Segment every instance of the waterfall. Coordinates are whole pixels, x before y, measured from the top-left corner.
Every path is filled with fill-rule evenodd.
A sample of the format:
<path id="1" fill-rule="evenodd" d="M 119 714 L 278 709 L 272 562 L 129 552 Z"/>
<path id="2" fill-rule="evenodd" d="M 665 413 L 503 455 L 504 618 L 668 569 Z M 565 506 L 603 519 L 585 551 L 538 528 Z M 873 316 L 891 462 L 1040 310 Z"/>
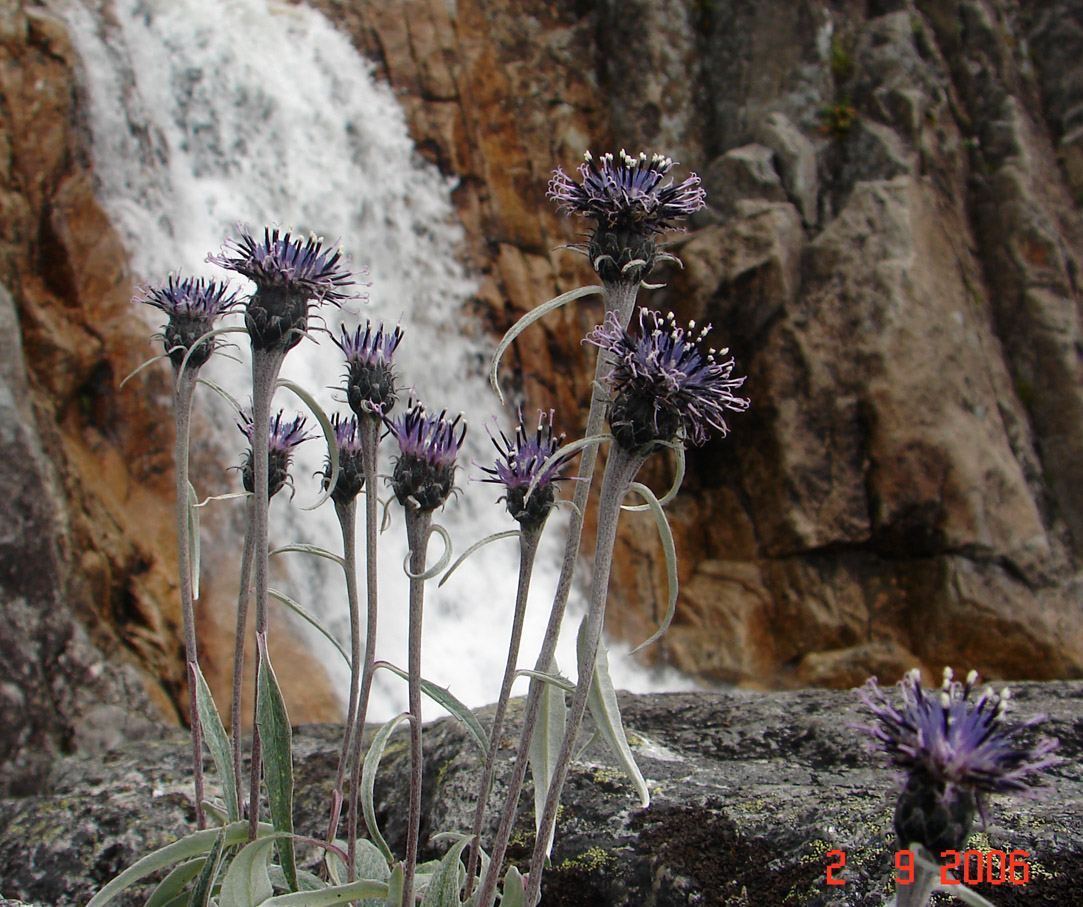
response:
<path id="1" fill-rule="evenodd" d="M 467 481 L 480 473 L 471 462 L 492 463 L 493 450 L 484 431 L 498 405 L 483 375 L 494 342 L 473 330 L 463 317 L 463 304 L 476 289 L 458 257 L 461 228 L 453 224 L 452 183 L 414 153 L 402 110 L 388 87 L 373 80 L 372 67 L 325 17 L 312 9 L 264 0 L 116 0 L 104 9 L 92 0 L 51 0 L 54 11 L 66 21 L 82 63 L 99 198 L 125 243 L 138 280 L 156 282 L 172 271 L 228 277 L 203 261 L 238 224 L 287 226 L 340 242 L 355 267 L 368 266 L 369 302 L 344 315 L 350 325 L 365 317 L 404 325 L 405 338 L 396 357 L 402 385 L 413 385 L 429 410 L 465 411 L 470 427 L 457 482 L 463 491 L 435 519 L 447 527 L 459 551 L 491 532 L 515 528 L 492 486 Z M 495 700 L 504 663 L 515 592 L 518 547 L 510 540 L 490 545 L 459 569 L 444 587 L 427 589 L 423 654 L 424 674 L 473 707 Z M 272 544 L 302 541 L 341 551 L 337 523 L 329 505 L 307 513 L 300 508 L 317 497 L 312 473 L 322 465 L 322 441 L 303 445 L 293 472 L 298 490 L 293 506 L 276 499 L 271 512 Z M 402 570 L 406 547 L 401 513 L 381 540 L 379 658 L 406 664 L 407 582 Z M 349 636 L 344 581 L 328 562 L 291 555 L 289 591 L 345 642 Z M 318 346 L 306 340 L 287 357 L 283 375 L 308 388 L 330 411 L 347 407 L 333 391 L 344 373 L 339 352 L 325 335 Z M 557 574 L 561 524 L 554 519 L 539 557 L 520 662 L 531 667 L 544 628 Z M 615 652 L 611 664 L 616 685 L 639 690 L 690 686 L 678 677 L 653 677 Z M 371 721 L 389 717 L 405 708 L 405 682 L 380 671 L 369 715 Z M 345 696 L 349 670 L 328 643 L 314 633 L 309 641 Z M 229 413 L 220 413 L 221 447 L 240 452 L 242 445 Z M 575 624 L 566 627 L 558 662 L 573 672 Z M 246 371 L 228 364 L 214 379 L 237 390 Z M 281 391 L 275 403 L 291 412 L 300 402 Z M 381 447 L 381 471 L 387 472 L 392 441 Z M 337 333 L 339 313 L 331 310 L 326 322 Z M 426 717 L 441 710 L 426 702 Z"/>

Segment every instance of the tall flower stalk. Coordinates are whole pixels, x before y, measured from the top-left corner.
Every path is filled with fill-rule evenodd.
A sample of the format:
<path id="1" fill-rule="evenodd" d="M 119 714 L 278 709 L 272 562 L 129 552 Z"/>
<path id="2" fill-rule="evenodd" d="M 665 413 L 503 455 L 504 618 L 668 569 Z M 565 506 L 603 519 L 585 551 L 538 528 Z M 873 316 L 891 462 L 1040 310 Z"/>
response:
<path id="1" fill-rule="evenodd" d="M 353 274 L 345 265 L 342 252 L 336 246 L 325 250 L 323 241 L 312 235 L 306 240 L 267 227 L 260 240 L 243 227 L 238 227 L 239 237 L 228 239 L 218 255 L 208 255 L 208 261 L 249 278 L 256 287 L 245 308 L 245 326 L 251 340 L 253 389 L 252 421 L 257 425 L 269 424 L 272 397 L 286 353 L 301 341 L 307 329 L 311 308 L 325 302 L 337 303 L 355 294 L 347 289 L 357 283 Z M 268 438 L 261 432 L 255 432 L 251 458 L 254 489 L 253 521 L 255 584 L 255 629 L 258 647 L 266 651 L 268 622 Z M 254 841 L 258 828 L 261 749 L 258 722 L 253 721 L 251 794 L 249 808 L 249 836 Z M 257 690 L 259 664 L 257 659 Z"/>
<path id="2" fill-rule="evenodd" d="M 571 247 L 587 255 L 604 288 L 604 312 L 622 326 L 628 326 L 641 285 L 659 262 L 673 258 L 658 248 L 657 237 L 668 230 L 679 229 L 680 221 L 705 206 L 705 194 L 695 173 L 678 184 L 663 181 L 675 164 L 671 159 L 659 155 L 631 157 L 622 150 L 617 158 L 608 153 L 596 160 L 588 150 L 578 170 L 578 182 L 559 168 L 553 174 L 547 193 L 564 214 L 581 216 L 594 222 L 586 243 Z M 597 445 L 589 445 L 581 456 L 565 550 L 549 619 L 534 670 L 547 672 L 553 663 L 560 630 L 574 578 L 581 542 L 583 525 L 597 457 Z M 529 760 L 528 756 L 545 689 L 543 681 L 531 680 L 519 748 L 493 847 L 491 864 L 481 887 L 480 907 L 493 907 L 500 870 L 510 837 Z M 585 434 L 588 439 L 601 435 L 608 401 L 605 386 L 613 362 L 603 353 L 597 359 Z"/>
<path id="3" fill-rule="evenodd" d="M 494 775 L 496 753 L 515 676 L 533 567 L 544 525 L 555 503 L 555 483 L 563 478 L 559 473 L 574 454 L 559 454 L 565 435 L 553 436 L 553 412 L 540 412 L 536 430 L 526 429 L 521 410 L 513 442 L 501 431 L 499 440 L 493 439 L 499 455 L 494 467 L 484 469 L 490 477 L 482 480 L 502 485 L 508 512 L 519 523 L 520 562 L 516 600 L 505 668 L 493 718 L 486 760 L 479 782 L 467 871 L 466 897 L 472 892 L 480 850 L 480 836 Z"/>
<path id="4" fill-rule="evenodd" d="M 409 549 L 408 570 L 410 584 L 409 603 L 409 643 L 408 668 L 411 762 L 410 798 L 402 904 L 412 906 L 420 826 L 422 773 L 421 641 L 426 563 L 428 541 L 433 529 L 432 516 L 434 510 L 444 504 L 454 489 L 455 461 L 465 437 L 466 425 L 461 416 L 448 420 L 444 411 L 438 416 L 428 415 L 420 404 L 415 404 L 388 426 L 400 449 L 390 482 L 397 500 L 404 508 Z"/>
<path id="5" fill-rule="evenodd" d="M 591 592 L 579 656 L 577 685 L 566 721 L 565 731 L 539 825 L 526 888 L 526 904 L 537 903 L 542 873 L 556 821 L 557 809 L 586 706 L 602 631 L 620 507 L 640 467 L 655 450 L 674 444 L 704 444 L 708 427 L 726 435 L 725 412 L 746 410 L 749 402 L 732 394 L 745 380 L 732 377 L 733 359 L 717 360 L 715 350 L 704 350 L 702 345 L 710 328 L 678 328 L 672 315 L 664 318 L 657 313 L 641 308 L 637 336 L 625 331 L 615 314 L 608 314 L 605 323 L 586 338 L 611 357 L 613 365 L 606 382 L 613 393 L 608 416 L 614 438 L 602 480 Z"/>
<path id="6" fill-rule="evenodd" d="M 189 513 L 189 443 L 192 402 L 200 368 L 208 361 L 215 348 L 214 322 L 237 303 L 236 295 L 224 284 L 200 278 L 182 278 L 171 275 L 164 284 L 148 286 L 133 300 L 155 306 L 169 317 L 160 337 L 173 368 L 173 395 L 175 422 L 176 514 L 179 583 L 185 648 L 186 678 L 188 683 L 196 821 L 201 830 L 206 822 L 203 806 L 204 788 L 202 765 L 202 730 L 197 702 L 198 647 L 195 629 L 191 525 Z"/>

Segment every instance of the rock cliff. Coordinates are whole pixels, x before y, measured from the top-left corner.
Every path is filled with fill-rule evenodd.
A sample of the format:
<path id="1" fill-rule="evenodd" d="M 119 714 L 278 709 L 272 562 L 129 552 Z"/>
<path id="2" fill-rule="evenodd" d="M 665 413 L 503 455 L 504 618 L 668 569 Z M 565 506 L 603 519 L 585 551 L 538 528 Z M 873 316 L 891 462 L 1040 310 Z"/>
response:
<path id="1" fill-rule="evenodd" d="M 1083 674 L 1083 372 L 1079 275 L 1083 241 L 1078 200 L 1083 198 L 1083 4 L 1072 0 L 784 0 L 545 2 L 537 0 L 317 0 L 391 84 L 407 113 L 418 151 L 458 181 L 454 196 L 481 289 L 470 313 L 495 334 L 550 296 L 594 279 L 582 260 L 564 248 L 580 227 L 559 217 L 543 196 L 552 167 L 574 168 L 585 148 L 664 151 L 703 176 L 711 204 L 670 247 L 685 262 L 642 300 L 715 325 L 717 342 L 732 347 L 753 403 L 728 438 L 691 452 L 685 488 L 670 508 L 679 552 L 682 591 L 674 627 L 647 657 L 708 680 L 760 686 L 853 685 L 874 672 L 887 680 L 913 664 L 974 666 L 990 677 L 1077 677 Z M 83 673 L 46 677 L 65 646 L 44 629 L 42 614 L 87 633 L 82 665 L 123 663 L 159 709 L 177 715 L 182 674 L 171 538 L 168 390 L 162 373 L 142 373 L 137 393 L 116 394 L 117 383 L 146 356 L 146 329 L 127 305 L 133 286 L 121 246 L 97 204 L 75 54 L 58 21 L 37 6 L 6 0 L 0 6 L 0 279 L 11 295 L 25 358 L 25 381 L 9 424 L 25 432 L 3 461 L 9 486 L 38 482 L 32 505 L 5 494 L 5 523 L 21 528 L 3 542 L 5 620 L 23 667 L 0 667 L 12 740 L 68 749 L 86 704 L 55 712 L 50 684 L 79 687 Z M 565 423 L 586 410 L 589 354 L 578 341 L 599 317 L 597 304 L 579 304 L 530 329 L 515 346 L 510 390 L 534 404 L 558 407 Z M 610 632 L 633 642 L 649 634 L 665 601 L 664 566 L 650 521 L 630 515 L 623 527 L 609 615 Z M 329 716 L 331 692 L 318 687 L 306 717 Z M 661 460 L 649 469 L 657 487 L 670 478 Z M 25 444 L 38 451 L 24 479 Z M 40 584 L 27 592 L 18 567 Z"/>

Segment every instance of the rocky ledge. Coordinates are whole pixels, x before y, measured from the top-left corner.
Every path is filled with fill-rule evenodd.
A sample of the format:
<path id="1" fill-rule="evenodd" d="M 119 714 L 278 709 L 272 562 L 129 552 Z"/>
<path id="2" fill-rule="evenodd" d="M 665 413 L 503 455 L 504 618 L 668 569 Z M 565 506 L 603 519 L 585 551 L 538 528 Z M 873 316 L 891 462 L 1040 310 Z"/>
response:
<path id="1" fill-rule="evenodd" d="M 869 721 L 854 692 L 804 691 L 768 694 L 737 692 L 625 696 L 620 700 L 629 737 L 654 799 L 645 810 L 605 749 L 593 742 L 584 750 L 570 774 L 543 902 L 548 907 L 627 905 L 725 905 L 729 907 L 881 907 L 889 897 L 895 871 L 892 820 L 895 778 L 852 727 Z M 144 853 L 191 830 L 193 816 L 183 734 L 128 744 L 102 757 L 70 757 L 56 762 L 47 794 L 0 801 L 0 895 L 48 905 L 82 904 L 97 888 Z M 1027 851 L 1031 874 L 1026 884 L 975 887 L 999 906 L 1073 903 L 1083 868 L 1083 682 L 1013 685 L 1014 714 L 1019 722 L 1043 713 L 1042 732 L 1059 738 L 1064 762 L 1050 772 L 1050 788 L 1039 800 L 993 799 L 988 825 L 971 838 L 972 850 Z M 422 837 L 469 828 L 478 768 L 477 750 L 456 723 L 445 718 L 428 726 L 425 739 L 427 764 Z M 295 730 L 298 831 L 321 833 L 340 728 L 317 724 Z M 392 848 L 402 848 L 407 746 L 390 743 L 377 785 L 378 818 Z M 533 835 L 527 790 L 510 858 L 527 860 Z M 845 884 L 827 885 L 827 865 L 838 861 L 845 854 L 845 867 L 832 875 Z M 516 741 L 511 733 L 500 744 L 510 761 Z M 147 892 L 133 892 L 127 903 L 141 904 Z M 493 802 L 501 800 L 503 777 L 498 777 Z"/>

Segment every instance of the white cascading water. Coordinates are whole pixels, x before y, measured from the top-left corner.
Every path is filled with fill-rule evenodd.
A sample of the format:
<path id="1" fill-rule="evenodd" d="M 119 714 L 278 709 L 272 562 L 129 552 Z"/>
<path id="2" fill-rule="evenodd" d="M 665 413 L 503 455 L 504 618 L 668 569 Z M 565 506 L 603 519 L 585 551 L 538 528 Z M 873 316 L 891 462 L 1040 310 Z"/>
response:
<path id="1" fill-rule="evenodd" d="M 485 430 L 498 406 L 483 373 L 494 342 L 473 335 L 461 309 L 475 288 L 456 255 L 461 231 L 453 222 L 449 181 L 414 153 L 402 111 L 388 88 L 372 79 L 372 67 L 320 12 L 268 0 L 116 0 L 104 10 L 93 0 L 53 0 L 52 7 L 68 24 L 82 62 L 100 199 L 125 242 L 138 280 L 156 282 L 172 271 L 225 278 L 231 276 L 203 262 L 241 222 L 256 230 L 277 224 L 339 241 L 355 267 L 368 266 L 369 302 L 344 318 L 352 326 L 359 317 L 404 325 L 405 338 L 396 356 L 401 385 L 413 385 L 429 410 L 464 411 L 470 426 L 458 482 L 463 491 L 437 516 L 461 550 L 489 533 L 515 528 L 493 485 L 467 481 L 495 456 Z M 517 546 L 510 540 L 491 544 L 464 564 L 443 588 L 427 588 L 423 652 L 423 673 L 473 707 L 495 700 L 503 668 L 516 586 Z M 303 445 L 293 471 L 299 493 L 291 506 L 276 500 L 271 513 L 272 544 L 303 541 L 340 552 L 342 542 L 331 506 L 302 511 L 317 495 L 312 473 L 322 465 L 322 440 Z M 406 544 L 401 514 L 380 541 L 380 633 L 377 656 L 402 665 L 406 660 Z M 342 575 L 322 560 L 290 554 L 290 591 L 346 644 L 349 626 Z M 282 374 L 313 392 L 328 412 L 348 409 L 331 388 L 340 385 L 343 367 L 339 351 L 325 335 L 318 345 L 307 341 L 291 351 Z M 552 519 L 536 569 L 520 664 L 531 667 L 543 633 L 557 573 L 562 523 Z M 635 690 L 687 688 L 692 684 L 675 674 L 650 675 L 615 651 L 610 664 L 617 686 Z M 384 720 L 406 707 L 405 682 L 380 671 L 373 692 L 369 720 Z M 313 632 L 310 640 L 345 699 L 349 670 L 327 642 Z M 248 398 L 242 367 L 229 365 L 213 377 L 240 398 Z M 565 629 L 557 660 L 566 671 L 574 671 L 574 615 Z M 221 413 L 223 450 L 243 449 L 229 413 Z M 281 391 L 274 405 L 292 412 L 301 402 Z M 386 472 L 393 441 L 384 441 L 381 468 Z M 326 322 L 336 333 L 340 313 L 331 309 Z M 426 717 L 441 713 L 433 703 L 425 703 Z M 201 495 L 230 489 L 199 489 Z"/>

